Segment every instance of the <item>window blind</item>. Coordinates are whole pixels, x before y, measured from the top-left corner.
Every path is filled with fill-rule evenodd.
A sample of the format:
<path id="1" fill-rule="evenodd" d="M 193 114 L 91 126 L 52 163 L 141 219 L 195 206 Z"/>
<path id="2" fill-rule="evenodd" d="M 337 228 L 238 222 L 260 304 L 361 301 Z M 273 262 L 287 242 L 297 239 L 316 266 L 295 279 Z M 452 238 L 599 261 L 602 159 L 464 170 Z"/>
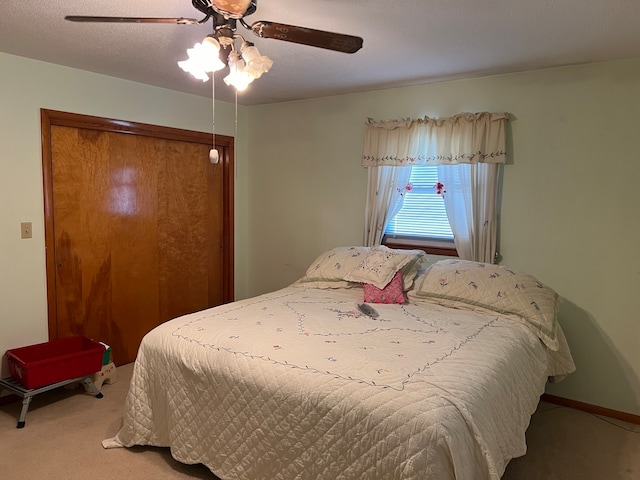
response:
<path id="1" fill-rule="evenodd" d="M 390 238 L 435 239 L 442 239 L 453 240 L 453 235 L 446 215 L 443 197 L 437 194 L 435 185 L 438 181 L 437 166 L 421 166 L 412 166 L 410 180 L 411 190 L 405 192 L 403 206 L 396 216 L 390 221 L 384 233 Z"/>

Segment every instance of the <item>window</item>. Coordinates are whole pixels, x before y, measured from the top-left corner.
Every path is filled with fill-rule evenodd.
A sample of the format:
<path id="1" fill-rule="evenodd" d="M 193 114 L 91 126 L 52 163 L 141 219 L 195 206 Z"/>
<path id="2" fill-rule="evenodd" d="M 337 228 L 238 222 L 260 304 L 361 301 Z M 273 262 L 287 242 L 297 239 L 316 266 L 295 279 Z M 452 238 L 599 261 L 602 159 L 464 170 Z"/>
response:
<path id="1" fill-rule="evenodd" d="M 411 188 L 406 190 L 404 194 L 404 201 L 401 209 L 389 223 L 384 233 L 383 243 L 391 247 L 414 248 L 420 247 L 429 253 L 447 255 L 457 255 L 453 241 L 453 234 L 446 213 L 442 195 L 438 194 L 435 186 L 438 182 L 438 170 L 436 166 L 412 166 L 410 181 Z"/>

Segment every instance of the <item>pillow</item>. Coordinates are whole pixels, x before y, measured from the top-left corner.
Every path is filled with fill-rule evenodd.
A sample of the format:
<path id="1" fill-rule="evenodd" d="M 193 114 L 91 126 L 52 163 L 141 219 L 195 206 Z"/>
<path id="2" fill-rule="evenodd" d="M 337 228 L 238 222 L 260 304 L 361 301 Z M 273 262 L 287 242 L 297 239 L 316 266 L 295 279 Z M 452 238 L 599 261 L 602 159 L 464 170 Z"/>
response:
<path id="1" fill-rule="evenodd" d="M 354 268 L 359 264 L 359 258 L 367 252 L 370 247 L 363 247 L 354 246 L 350 247 L 338 247 L 329 250 L 320 255 L 309 267 L 303 277 L 294 283 L 293 285 L 316 288 L 346 288 L 361 287 L 361 284 L 357 282 L 350 282 L 344 279 L 344 275 Z"/>
<path id="2" fill-rule="evenodd" d="M 417 300 L 424 299 L 445 306 L 473 310 L 491 314 L 497 313 L 525 324 L 552 350 L 556 351 L 560 348 L 557 336 L 556 318 L 559 306 L 559 296 L 555 291 L 541 283 L 531 275 L 501 266 L 463 260 L 449 259 L 436 262 L 427 269 L 424 275 L 417 278 L 415 288 L 409 295 Z"/>
<path id="3" fill-rule="evenodd" d="M 415 258 L 408 263 L 402 268 L 403 286 L 404 291 L 408 291 L 413 287 L 414 281 L 427 258 L 423 251 L 419 251 L 423 253 L 422 255 L 416 254 Z"/>
<path id="4" fill-rule="evenodd" d="M 348 288 L 359 287 L 364 283 L 370 283 L 381 289 L 389 283 L 398 270 L 402 269 L 403 289 L 407 290 L 411 288 L 420 266 L 427 257 L 422 250 L 405 250 L 393 249 L 383 246 L 366 247 L 362 246 L 349 246 L 347 247 L 337 247 L 329 250 L 320 255 L 310 266 L 303 277 L 293 285 L 318 288 Z M 367 268 L 372 268 L 371 272 Z"/>
<path id="5" fill-rule="evenodd" d="M 377 288 L 382 289 L 388 284 L 397 272 L 412 263 L 414 264 L 409 268 L 408 274 L 411 272 L 418 261 L 422 261 L 426 256 L 424 252 L 420 250 L 405 250 L 393 249 L 381 245 L 370 247 L 368 251 L 358 257 L 358 262 L 356 266 L 344 276 L 345 280 L 363 283 L 374 284 Z M 414 271 L 417 273 L 417 266 Z"/>
<path id="6" fill-rule="evenodd" d="M 403 287 L 402 271 L 398 270 L 391 280 L 383 289 L 379 289 L 374 285 L 366 283 L 363 286 L 364 302 L 373 303 L 391 304 L 396 303 L 406 303 Z"/>

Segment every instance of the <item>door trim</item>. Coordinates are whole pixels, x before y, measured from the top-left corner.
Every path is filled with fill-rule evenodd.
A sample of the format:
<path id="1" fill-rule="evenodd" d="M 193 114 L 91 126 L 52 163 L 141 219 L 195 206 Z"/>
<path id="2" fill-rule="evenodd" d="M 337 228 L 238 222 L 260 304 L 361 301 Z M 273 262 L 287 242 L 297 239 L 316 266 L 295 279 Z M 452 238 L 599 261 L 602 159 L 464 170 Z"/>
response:
<path id="1" fill-rule="evenodd" d="M 145 136 L 154 138 L 211 145 L 212 134 L 168 127 L 71 113 L 45 109 L 41 109 L 41 132 L 44 204 L 46 269 L 49 340 L 58 339 L 57 322 L 55 268 L 55 243 L 53 209 L 52 141 L 51 126 L 62 126 L 126 134 Z M 216 147 L 221 151 L 220 162 L 222 169 L 224 209 L 223 214 L 223 303 L 234 301 L 234 173 L 234 137 L 215 134 Z"/>

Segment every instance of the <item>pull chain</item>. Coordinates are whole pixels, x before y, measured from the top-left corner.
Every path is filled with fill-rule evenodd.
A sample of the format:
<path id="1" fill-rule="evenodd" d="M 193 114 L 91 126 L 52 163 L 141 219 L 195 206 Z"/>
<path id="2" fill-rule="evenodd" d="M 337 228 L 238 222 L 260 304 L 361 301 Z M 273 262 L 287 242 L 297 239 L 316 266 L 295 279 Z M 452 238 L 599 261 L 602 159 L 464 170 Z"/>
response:
<path id="1" fill-rule="evenodd" d="M 238 99 L 238 93 L 236 89 L 235 96 L 235 131 L 234 136 L 235 134 L 234 147 L 234 158 L 236 158 L 235 155 L 236 150 L 235 147 L 236 143 L 238 139 L 238 102 L 237 97 Z M 238 176 L 238 168 L 235 168 L 235 164 L 234 166 L 234 172 L 236 180 L 237 180 Z"/>
<path id="2" fill-rule="evenodd" d="M 212 124 L 213 131 L 212 132 L 212 147 L 210 151 L 209 157 L 211 164 L 217 164 L 219 161 L 219 154 L 216 148 L 215 137 L 215 72 L 212 72 Z"/>

